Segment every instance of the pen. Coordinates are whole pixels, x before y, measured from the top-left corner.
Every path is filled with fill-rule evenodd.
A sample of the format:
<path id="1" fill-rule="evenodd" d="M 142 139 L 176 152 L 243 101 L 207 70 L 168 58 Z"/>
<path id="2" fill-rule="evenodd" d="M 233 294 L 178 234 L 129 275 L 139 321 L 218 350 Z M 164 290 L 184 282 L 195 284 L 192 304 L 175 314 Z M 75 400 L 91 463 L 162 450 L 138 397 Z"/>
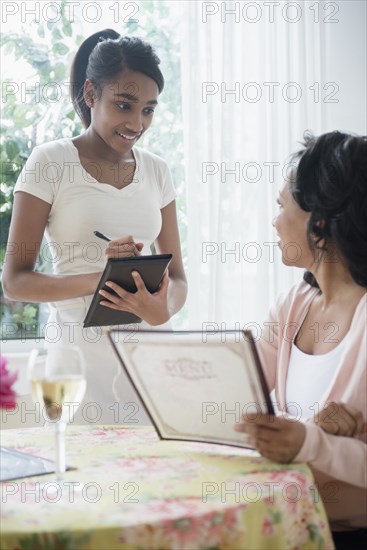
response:
<path id="1" fill-rule="evenodd" d="M 94 231 L 93 233 L 99 238 L 109 242 L 112 240 L 106 236 L 102 233 L 98 231 Z"/>

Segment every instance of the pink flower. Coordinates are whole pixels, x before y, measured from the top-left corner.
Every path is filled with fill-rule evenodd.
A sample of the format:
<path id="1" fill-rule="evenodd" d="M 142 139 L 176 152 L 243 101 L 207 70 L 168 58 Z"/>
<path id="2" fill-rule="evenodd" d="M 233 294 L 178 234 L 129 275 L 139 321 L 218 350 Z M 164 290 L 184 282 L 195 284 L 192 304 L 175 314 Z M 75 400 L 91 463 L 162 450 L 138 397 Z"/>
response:
<path id="1" fill-rule="evenodd" d="M 15 402 L 16 394 L 12 387 L 12 386 L 17 378 L 17 373 L 11 374 L 6 367 L 8 360 L 4 357 L 0 355 L 0 408 L 13 409 L 16 405 L 16 400 Z"/>

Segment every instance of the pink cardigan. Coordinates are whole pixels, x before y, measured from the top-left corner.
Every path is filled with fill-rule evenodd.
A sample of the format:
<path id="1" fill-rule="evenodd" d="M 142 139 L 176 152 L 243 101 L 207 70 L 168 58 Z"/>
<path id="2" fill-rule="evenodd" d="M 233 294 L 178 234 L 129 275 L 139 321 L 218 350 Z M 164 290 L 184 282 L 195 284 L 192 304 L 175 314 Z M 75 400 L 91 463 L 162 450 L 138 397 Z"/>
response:
<path id="1" fill-rule="evenodd" d="M 313 422 L 313 417 L 306 422 L 306 435 L 304 443 L 294 461 L 307 462 L 312 469 L 333 530 L 346 530 L 367 526 L 367 455 L 366 434 L 351 438 L 327 434 Z M 281 411 L 286 411 L 285 394 L 287 373 L 291 349 L 294 338 L 305 317 L 313 299 L 319 291 L 303 281 L 293 286 L 286 296 L 281 296 L 272 310 L 257 345 L 270 390 L 275 389 L 275 396 Z M 335 369 L 335 375 L 331 381 L 328 390 L 319 403 L 320 411 L 328 401 L 344 402 L 360 410 L 367 421 L 367 381 L 366 377 L 367 363 L 367 292 L 359 302 L 347 335 L 347 344 L 342 355 L 340 367 Z"/>

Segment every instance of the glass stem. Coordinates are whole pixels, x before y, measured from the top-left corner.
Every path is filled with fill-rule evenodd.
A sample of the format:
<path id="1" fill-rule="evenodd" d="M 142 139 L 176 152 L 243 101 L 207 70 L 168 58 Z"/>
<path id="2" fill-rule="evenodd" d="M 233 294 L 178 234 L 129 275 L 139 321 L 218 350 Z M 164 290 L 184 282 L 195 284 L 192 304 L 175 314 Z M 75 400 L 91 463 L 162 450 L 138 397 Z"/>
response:
<path id="1" fill-rule="evenodd" d="M 57 479 L 61 480 L 66 469 L 65 448 L 65 435 L 66 423 L 58 421 L 55 426 L 56 450 L 56 469 Z"/>

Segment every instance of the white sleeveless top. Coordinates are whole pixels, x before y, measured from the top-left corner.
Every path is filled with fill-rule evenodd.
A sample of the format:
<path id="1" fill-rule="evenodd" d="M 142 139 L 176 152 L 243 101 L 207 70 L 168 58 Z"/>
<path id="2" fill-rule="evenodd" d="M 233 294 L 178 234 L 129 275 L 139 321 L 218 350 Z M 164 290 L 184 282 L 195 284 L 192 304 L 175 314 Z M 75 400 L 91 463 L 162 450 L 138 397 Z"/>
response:
<path id="1" fill-rule="evenodd" d="M 339 367 L 341 357 L 345 347 L 347 338 L 344 337 L 340 343 L 328 353 L 320 355 L 312 355 L 304 353 L 293 343 L 292 345 L 286 383 L 286 402 L 288 412 L 300 420 L 305 420 L 318 412 L 322 407 L 321 400 L 327 391 L 334 376 L 336 371 Z"/>

